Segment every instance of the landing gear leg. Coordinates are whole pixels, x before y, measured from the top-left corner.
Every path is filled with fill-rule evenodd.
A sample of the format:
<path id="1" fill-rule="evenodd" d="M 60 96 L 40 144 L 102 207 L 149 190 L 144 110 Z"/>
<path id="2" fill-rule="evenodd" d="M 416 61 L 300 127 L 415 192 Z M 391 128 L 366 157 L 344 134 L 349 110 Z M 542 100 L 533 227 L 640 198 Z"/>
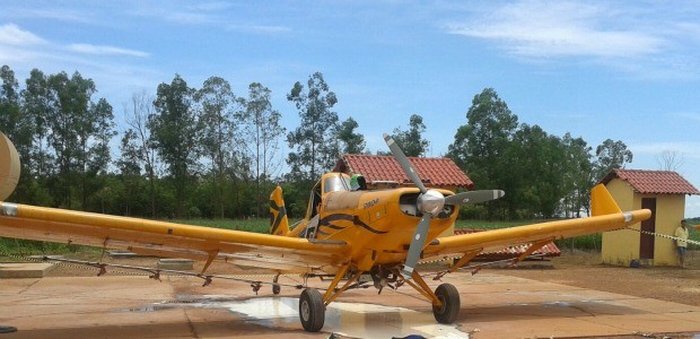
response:
<path id="1" fill-rule="evenodd" d="M 350 264 L 347 264 L 339 269 L 330 285 L 327 289 L 325 294 L 321 295 L 316 289 L 310 288 L 306 288 L 301 294 L 299 302 L 299 314 L 302 325 L 305 330 L 311 332 L 317 332 L 323 327 L 325 319 L 325 307 L 358 280 L 362 272 L 360 271 L 355 272 L 345 284 L 341 288 L 336 290 L 338 284 L 348 271 Z"/>
<path id="2" fill-rule="evenodd" d="M 419 274 L 415 271 L 412 272 L 412 280 L 403 280 L 419 292 L 433 304 L 433 313 L 435 318 L 439 323 L 450 324 L 455 321 L 459 313 L 461 307 L 459 294 L 456 288 L 452 284 L 444 283 L 438 286 L 434 293 Z"/>

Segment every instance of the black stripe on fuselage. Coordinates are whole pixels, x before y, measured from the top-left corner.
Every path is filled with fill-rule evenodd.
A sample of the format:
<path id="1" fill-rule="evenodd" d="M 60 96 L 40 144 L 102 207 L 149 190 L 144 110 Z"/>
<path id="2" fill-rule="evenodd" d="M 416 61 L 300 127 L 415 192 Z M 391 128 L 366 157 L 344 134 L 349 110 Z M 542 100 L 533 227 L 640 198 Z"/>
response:
<path id="1" fill-rule="evenodd" d="M 389 232 L 377 230 L 366 224 L 360 220 L 358 216 L 346 214 L 332 214 L 325 217 L 319 221 L 319 225 L 328 227 L 336 229 L 342 229 L 342 227 L 330 224 L 330 222 L 340 220 L 352 221 L 354 225 L 359 226 L 373 233 L 378 234 L 384 234 Z"/>

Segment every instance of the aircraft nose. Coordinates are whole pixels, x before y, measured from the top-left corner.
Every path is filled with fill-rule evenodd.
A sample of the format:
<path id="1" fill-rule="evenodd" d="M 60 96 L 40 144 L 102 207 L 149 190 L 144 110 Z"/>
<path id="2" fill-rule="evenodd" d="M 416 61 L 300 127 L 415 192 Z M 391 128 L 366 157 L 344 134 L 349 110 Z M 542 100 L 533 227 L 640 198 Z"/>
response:
<path id="1" fill-rule="evenodd" d="M 429 190 L 420 196 L 418 202 L 418 206 L 421 212 L 430 214 L 435 215 L 443 209 L 445 201 L 444 196 L 439 192 L 435 190 Z"/>

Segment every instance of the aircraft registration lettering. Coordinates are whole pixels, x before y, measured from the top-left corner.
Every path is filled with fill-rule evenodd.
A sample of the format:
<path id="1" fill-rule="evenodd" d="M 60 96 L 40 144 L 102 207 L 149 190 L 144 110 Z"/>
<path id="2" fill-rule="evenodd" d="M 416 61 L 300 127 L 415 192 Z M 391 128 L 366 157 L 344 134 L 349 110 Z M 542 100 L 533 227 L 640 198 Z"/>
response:
<path id="1" fill-rule="evenodd" d="M 376 199 L 373 199 L 364 203 L 364 209 L 367 209 L 372 207 L 378 204 L 379 200 L 379 198 L 374 198 Z"/>

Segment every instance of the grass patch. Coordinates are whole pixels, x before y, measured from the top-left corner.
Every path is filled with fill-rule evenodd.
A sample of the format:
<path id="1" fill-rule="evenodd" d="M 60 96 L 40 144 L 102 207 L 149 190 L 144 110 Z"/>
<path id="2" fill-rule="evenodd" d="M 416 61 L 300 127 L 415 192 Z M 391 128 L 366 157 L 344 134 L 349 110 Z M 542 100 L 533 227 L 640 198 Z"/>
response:
<path id="1" fill-rule="evenodd" d="M 102 249 L 88 246 L 46 242 L 18 239 L 4 238 L 0 238 L 0 260 L 5 261 L 19 261 L 28 256 L 35 255 L 65 255 L 79 253 L 99 253 Z"/>

